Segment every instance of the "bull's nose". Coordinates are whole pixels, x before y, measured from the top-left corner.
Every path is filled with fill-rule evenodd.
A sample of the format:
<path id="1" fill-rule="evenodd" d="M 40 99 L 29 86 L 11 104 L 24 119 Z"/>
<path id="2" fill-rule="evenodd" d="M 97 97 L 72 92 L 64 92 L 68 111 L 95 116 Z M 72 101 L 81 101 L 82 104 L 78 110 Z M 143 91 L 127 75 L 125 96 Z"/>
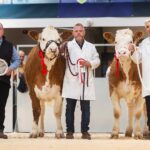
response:
<path id="1" fill-rule="evenodd" d="M 122 51 L 117 53 L 120 55 L 126 55 L 126 52 L 124 51 Z"/>
<path id="2" fill-rule="evenodd" d="M 127 53 L 127 49 L 123 48 L 119 50 L 118 53 L 119 56 L 125 56 Z"/>
<path id="3" fill-rule="evenodd" d="M 51 52 L 56 52 L 57 50 L 57 48 L 53 49 L 50 49 Z"/>

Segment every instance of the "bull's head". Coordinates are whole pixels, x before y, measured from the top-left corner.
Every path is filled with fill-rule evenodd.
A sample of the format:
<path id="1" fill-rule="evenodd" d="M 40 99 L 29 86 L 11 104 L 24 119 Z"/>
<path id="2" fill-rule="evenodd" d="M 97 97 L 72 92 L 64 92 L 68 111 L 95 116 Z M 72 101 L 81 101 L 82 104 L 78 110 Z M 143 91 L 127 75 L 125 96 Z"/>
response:
<path id="1" fill-rule="evenodd" d="M 114 44 L 115 44 L 115 54 L 117 58 L 118 58 L 120 62 L 128 60 L 130 60 L 131 52 L 132 51 L 129 51 L 128 47 L 129 43 L 137 44 L 139 42 L 143 35 L 143 33 L 139 31 L 134 34 L 133 33 L 130 29 L 121 29 L 123 30 L 119 30 L 116 32 L 116 36 L 114 37 L 112 33 L 108 32 L 105 32 L 103 35 L 103 36 L 109 43 Z"/>
<path id="2" fill-rule="evenodd" d="M 42 32 L 40 33 L 42 34 L 39 34 L 38 42 L 39 44 L 40 50 L 44 52 L 46 57 L 49 57 L 47 58 L 52 59 L 56 57 L 57 55 L 58 57 L 59 51 L 59 46 L 61 42 L 61 39 L 59 34 L 55 28 L 51 27 L 48 27 L 44 28 Z"/>
<path id="3" fill-rule="evenodd" d="M 58 56 L 60 48 L 60 44 L 66 40 L 71 37 L 72 33 L 72 31 L 64 31 L 64 32 L 60 34 L 54 27 L 50 26 L 45 28 L 44 28 L 41 33 L 38 33 L 38 32 L 34 30 L 28 31 L 23 31 L 24 33 L 30 35 L 28 36 L 32 38 L 32 39 L 37 41 L 40 49 L 44 54 L 45 52 L 45 56 L 50 60 L 56 57 L 57 56 Z"/>

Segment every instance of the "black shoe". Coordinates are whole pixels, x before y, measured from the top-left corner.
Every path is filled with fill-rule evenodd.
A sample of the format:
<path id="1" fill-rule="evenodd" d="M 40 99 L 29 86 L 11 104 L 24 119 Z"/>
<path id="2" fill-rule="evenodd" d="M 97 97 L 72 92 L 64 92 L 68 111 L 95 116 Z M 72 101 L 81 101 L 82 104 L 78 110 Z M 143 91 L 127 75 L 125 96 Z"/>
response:
<path id="1" fill-rule="evenodd" d="M 72 132 L 68 132 L 66 135 L 66 139 L 74 139 L 73 133 Z"/>
<path id="2" fill-rule="evenodd" d="M 0 132 L 0 138 L 4 139 L 8 139 L 8 136 L 6 135 L 2 132 Z"/>
<path id="3" fill-rule="evenodd" d="M 86 139 L 91 140 L 91 135 L 87 132 L 83 132 L 81 137 L 82 139 Z"/>

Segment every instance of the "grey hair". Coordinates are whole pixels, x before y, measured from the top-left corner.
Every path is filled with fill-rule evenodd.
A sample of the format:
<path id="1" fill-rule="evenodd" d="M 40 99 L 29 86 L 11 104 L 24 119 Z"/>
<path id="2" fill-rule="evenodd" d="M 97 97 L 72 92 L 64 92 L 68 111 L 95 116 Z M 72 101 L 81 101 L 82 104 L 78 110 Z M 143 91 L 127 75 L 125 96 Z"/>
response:
<path id="1" fill-rule="evenodd" d="M 79 26 L 83 28 L 85 30 L 84 26 L 82 25 L 84 24 L 78 23 L 77 24 L 76 23 L 74 27 Z"/>
<path id="2" fill-rule="evenodd" d="M 1 23 L 0 22 L 0 27 L 4 28 L 3 27 L 3 24 Z"/>
<path id="3" fill-rule="evenodd" d="M 145 27 L 149 21 L 150 23 L 150 19 L 147 19 L 145 22 Z"/>

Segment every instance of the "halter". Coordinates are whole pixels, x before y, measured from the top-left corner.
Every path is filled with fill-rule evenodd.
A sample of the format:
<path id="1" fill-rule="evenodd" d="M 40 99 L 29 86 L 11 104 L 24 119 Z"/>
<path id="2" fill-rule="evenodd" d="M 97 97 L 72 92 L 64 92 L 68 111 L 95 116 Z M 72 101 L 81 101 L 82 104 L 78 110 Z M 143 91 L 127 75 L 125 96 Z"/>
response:
<path id="1" fill-rule="evenodd" d="M 46 50 L 50 44 L 54 42 L 59 48 L 60 44 L 61 43 L 57 43 L 59 42 L 53 40 L 49 40 L 46 44 L 46 46 L 43 51 L 45 53 Z M 52 50 L 52 52 L 53 52 L 53 51 Z"/>
<path id="2" fill-rule="evenodd" d="M 46 50 L 49 46 L 50 44 L 54 42 L 58 47 L 59 50 L 60 43 L 58 43 L 58 42 L 53 40 L 49 40 L 46 44 L 46 46 L 43 51 L 41 50 L 40 45 L 41 44 L 38 44 L 39 50 L 39 54 L 38 52 L 40 59 L 41 57 L 41 61 L 42 71 L 41 71 L 43 75 L 46 75 L 47 73 L 47 68 L 44 61 L 45 54 Z M 47 58 L 47 57 L 45 58 L 49 61 L 51 61 L 60 55 L 57 56 L 56 54 L 53 58 Z M 51 52 L 53 52 L 52 49 Z"/>

